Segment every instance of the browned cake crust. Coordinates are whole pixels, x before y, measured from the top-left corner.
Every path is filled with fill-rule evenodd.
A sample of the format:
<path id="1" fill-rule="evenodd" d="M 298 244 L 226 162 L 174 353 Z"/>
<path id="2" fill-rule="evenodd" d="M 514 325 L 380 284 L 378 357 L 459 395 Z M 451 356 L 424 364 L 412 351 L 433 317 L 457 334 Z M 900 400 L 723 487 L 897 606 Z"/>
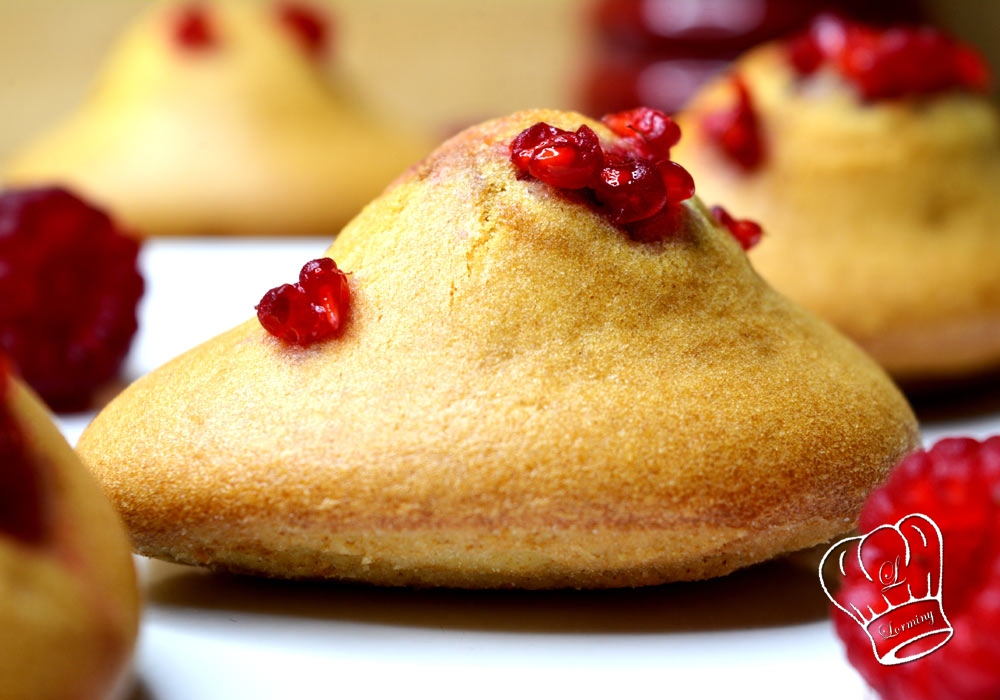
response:
<path id="1" fill-rule="evenodd" d="M 761 169 L 745 174 L 724 157 L 701 129 L 701 116 L 735 100 L 727 78 L 705 88 L 680 118 L 685 135 L 675 154 L 692 171 L 704 202 L 722 202 L 736 214 L 762 222 L 767 236 L 749 255 L 756 269 L 774 287 L 853 338 L 897 378 L 905 382 L 953 378 L 1000 369 L 1000 117 L 985 97 L 953 93 L 928 98 L 861 104 L 852 91 L 832 75 L 822 75 L 803 85 L 797 82 L 781 46 L 769 45 L 747 55 L 734 68 L 751 90 L 767 155 Z"/>
<path id="2" fill-rule="evenodd" d="M 383 584 L 482 587 L 628 586 L 712 577 L 851 530 L 863 497 L 919 439 L 907 402 L 879 368 L 846 339 L 773 292 L 753 273 L 740 247 L 693 202 L 685 206 L 682 232 L 663 244 L 638 244 L 588 209 L 535 180 L 517 180 L 507 146 L 516 133 L 540 120 L 571 129 L 586 121 L 606 139 L 610 132 L 574 113 L 532 111 L 487 123 L 458 135 L 406 175 L 348 225 L 329 252 L 349 274 L 354 308 L 345 336 L 305 350 L 284 346 L 252 320 L 178 358 L 134 384 L 98 416 L 79 442 L 79 451 L 122 511 L 140 553 L 180 562 L 282 577 L 330 577 Z"/>

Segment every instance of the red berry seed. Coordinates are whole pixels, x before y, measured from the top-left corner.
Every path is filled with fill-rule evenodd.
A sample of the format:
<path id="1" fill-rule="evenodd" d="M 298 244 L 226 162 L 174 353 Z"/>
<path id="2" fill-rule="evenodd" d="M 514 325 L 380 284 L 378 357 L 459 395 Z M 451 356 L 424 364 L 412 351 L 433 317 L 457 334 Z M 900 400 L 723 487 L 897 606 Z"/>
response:
<path id="1" fill-rule="evenodd" d="M 740 168 L 747 172 L 755 170 L 762 165 L 765 151 L 759 121 L 749 88 L 741 77 L 735 76 L 731 82 L 736 96 L 736 102 L 730 107 L 704 115 L 702 122 L 702 126 L 708 137 L 712 139 L 725 155 Z"/>
<path id="2" fill-rule="evenodd" d="M 12 368 L 7 360 L 0 354 L 0 539 L 11 538 L 28 546 L 40 543 L 45 539 L 48 521 L 45 515 L 41 474 L 29 456 L 25 446 L 25 438 L 19 425 L 10 411 L 10 398 Z"/>
<path id="3" fill-rule="evenodd" d="M 746 219 L 736 219 L 721 206 L 711 207 L 711 213 L 721 226 L 725 226 L 740 244 L 744 250 L 749 250 L 759 242 L 763 234 L 762 227 L 754 221 Z"/>
<path id="4" fill-rule="evenodd" d="M 944 553 L 941 596 L 945 613 L 955 632 L 946 644 L 921 658 L 900 665 L 884 666 L 875 658 L 871 642 L 860 625 L 835 608 L 832 612 L 836 630 L 846 648 L 848 659 L 884 700 L 984 700 L 1000 697 L 1000 603 L 1000 435 L 981 442 L 969 439 L 945 439 L 928 450 L 912 454 L 893 470 L 885 484 L 869 496 L 859 518 L 859 531 L 866 534 L 881 526 L 894 524 L 907 515 L 919 512 L 934 521 L 941 531 Z M 865 594 L 857 580 L 846 577 L 836 599 L 844 603 Z M 910 564 L 909 575 L 920 562 Z"/>
<path id="5" fill-rule="evenodd" d="M 844 78 L 854 84 L 863 99 L 870 101 L 933 94 L 954 89 L 984 92 L 991 86 L 991 76 L 987 62 L 976 50 L 955 40 L 939 30 L 927 27 L 893 27 L 883 29 L 848 21 L 832 15 L 823 15 L 816 19 L 809 30 L 789 41 L 787 48 L 789 62 L 803 76 L 811 75 L 823 64 L 829 64 Z"/>
<path id="6" fill-rule="evenodd" d="M 350 306 L 350 291 L 346 274 L 340 270 L 332 259 L 321 258 L 306 263 L 301 270 L 298 284 L 283 284 L 268 291 L 256 307 L 258 319 L 267 332 L 288 344 L 304 347 L 343 334 Z"/>
<path id="7" fill-rule="evenodd" d="M 676 217 L 659 217 L 665 208 L 674 207 L 694 195 L 694 183 L 689 173 L 669 158 L 670 149 L 680 138 L 680 128 L 665 114 L 649 108 L 640 108 L 605 116 L 601 121 L 622 140 L 607 150 L 603 148 L 595 132 L 584 124 L 574 133 L 540 122 L 521 132 L 510 144 L 511 159 L 521 177 L 533 177 L 558 189 L 586 191 L 585 201 L 615 224 L 624 227 L 635 240 L 649 241 L 662 239 L 675 229 L 664 226 L 668 221 L 676 225 Z M 655 227 L 645 223 L 657 217 Z"/>
<path id="8" fill-rule="evenodd" d="M 86 409 L 95 391 L 116 376 L 137 328 L 137 304 L 143 293 L 143 280 L 136 267 L 139 242 L 121 233 L 107 214 L 60 188 L 9 190 L 0 195 L 0 309 L 0 351 L 10 356 L 24 379 L 54 410 L 66 411 Z"/>
<path id="9" fill-rule="evenodd" d="M 199 52 L 214 49 L 218 44 L 218 38 L 216 30 L 208 9 L 199 3 L 190 3 L 180 7 L 173 24 L 173 39 L 180 48 L 194 52 Z"/>
<path id="10" fill-rule="evenodd" d="M 278 4 L 275 9 L 278 23 L 289 32 L 309 58 L 316 60 L 322 57 L 327 50 L 330 42 L 330 24 L 329 17 L 317 7 L 301 2 L 286 1 Z"/>

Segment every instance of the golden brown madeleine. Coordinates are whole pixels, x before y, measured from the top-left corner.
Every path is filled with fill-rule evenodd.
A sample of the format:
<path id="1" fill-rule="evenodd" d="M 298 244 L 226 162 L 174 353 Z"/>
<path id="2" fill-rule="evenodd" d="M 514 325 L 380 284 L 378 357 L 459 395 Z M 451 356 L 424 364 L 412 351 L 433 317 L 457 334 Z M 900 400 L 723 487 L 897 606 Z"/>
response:
<path id="1" fill-rule="evenodd" d="M 950 380 L 1000 368 L 1000 196 L 1000 117 L 986 96 L 952 88 L 930 94 L 865 100 L 858 87 L 826 67 L 809 76 L 799 75 L 789 60 L 788 45 L 772 44 L 751 52 L 737 63 L 733 72 L 703 90 L 679 118 L 685 134 L 676 154 L 692 172 L 705 203 L 720 202 L 762 223 L 767 234 L 750 256 L 755 268 L 774 287 L 853 338 L 900 381 Z M 746 168 L 725 151 L 706 126 L 738 104 L 738 83 L 731 78 L 741 79 L 749 94 L 764 157 L 757 167 Z"/>
<path id="2" fill-rule="evenodd" d="M 74 114 L 19 153 L 4 167 L 3 178 L 7 184 L 25 185 L 56 182 L 68 185 L 115 212 L 131 227 L 145 235 L 333 235 L 400 171 L 430 151 L 430 143 L 383 123 L 363 107 L 344 80 L 326 77 L 314 53 L 323 48 L 301 43 L 278 13 L 283 4 L 219 0 L 211 2 L 160 2 L 133 26 L 114 48 L 87 101 Z"/>
<path id="3" fill-rule="evenodd" d="M 137 634 L 139 611 L 139 595 L 127 537 L 116 513 L 60 433 L 37 398 L 9 373 L 0 357 L 0 680 L 0 697 L 37 700 L 106 697 L 127 666 Z"/>
<path id="4" fill-rule="evenodd" d="M 329 252 L 349 275 L 352 309 L 342 336 L 302 349 L 270 337 L 254 318 L 138 380 L 99 415 L 80 440 L 79 452 L 121 510 L 140 553 L 175 561 L 272 576 L 337 578 L 378 583 L 478 587 L 626 586 L 711 577 L 850 531 L 863 498 L 919 439 L 909 405 L 883 372 L 853 344 L 767 287 L 752 270 L 740 246 L 695 200 L 678 206 L 677 229 L 662 243 L 640 243 L 579 202 L 536 180 L 518 177 L 510 157 L 510 140 L 537 121 L 572 130 L 586 122 L 606 142 L 616 138 L 607 128 L 575 113 L 532 111 L 485 123 L 456 136 L 401 178 L 345 228 Z"/>

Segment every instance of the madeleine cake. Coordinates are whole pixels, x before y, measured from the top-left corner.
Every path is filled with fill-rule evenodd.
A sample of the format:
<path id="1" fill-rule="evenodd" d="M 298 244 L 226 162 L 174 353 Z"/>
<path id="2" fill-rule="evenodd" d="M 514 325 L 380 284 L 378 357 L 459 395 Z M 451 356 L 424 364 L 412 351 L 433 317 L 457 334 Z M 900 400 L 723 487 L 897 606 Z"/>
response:
<path id="1" fill-rule="evenodd" d="M 904 398 L 880 368 L 849 341 L 772 290 L 754 273 L 743 250 L 754 227 L 701 206 L 688 173 L 668 156 L 680 133 L 667 117 L 652 110 L 637 110 L 598 122 L 570 112 L 530 111 L 484 123 L 454 137 L 401 177 L 342 231 L 325 257 L 306 264 L 297 281 L 267 291 L 254 318 L 141 378 L 101 412 L 80 440 L 79 452 L 123 514 L 137 552 L 177 562 L 276 577 L 323 577 L 384 584 L 530 588 L 633 586 L 715 576 L 849 532 L 865 496 L 918 441 L 916 422 Z"/>
<path id="2" fill-rule="evenodd" d="M 117 43 L 88 99 L 76 112 L 13 157 L 3 170 L 3 180 L 19 186 L 56 183 L 70 187 L 119 214 L 131 228 L 146 235 L 333 235 L 400 171 L 430 151 L 421 138 L 377 118 L 343 78 L 328 75 L 322 60 L 329 32 L 324 17 L 304 4 L 221 0 L 210 2 L 157 3 Z"/>
<path id="3" fill-rule="evenodd" d="M 755 268 L 780 291 L 852 337 L 898 379 L 908 384 L 947 381 L 1000 369 L 1000 197 L 1000 116 L 986 95 L 990 73 L 976 52 L 931 29 L 873 29 L 824 17 L 800 38 L 756 49 L 737 63 L 733 72 L 703 90 L 679 119 L 687 137 L 676 152 L 691 170 L 706 202 L 720 201 L 759 221 L 768 233 L 750 256 Z"/>
<path id="4" fill-rule="evenodd" d="M 12 375 L 8 362 L 0 355 L 0 680 L 0 697 L 49 700 L 105 698 L 121 682 L 138 634 L 139 596 L 128 540 L 120 519 L 51 420 L 39 399 Z"/>

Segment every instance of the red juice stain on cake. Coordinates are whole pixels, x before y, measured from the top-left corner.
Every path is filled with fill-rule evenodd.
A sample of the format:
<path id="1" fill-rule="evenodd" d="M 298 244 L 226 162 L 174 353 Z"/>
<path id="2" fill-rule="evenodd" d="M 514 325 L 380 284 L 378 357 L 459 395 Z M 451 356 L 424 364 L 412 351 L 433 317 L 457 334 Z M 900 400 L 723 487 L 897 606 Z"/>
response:
<path id="1" fill-rule="evenodd" d="M 712 215 L 720 224 L 728 229 L 733 236 L 740 244 L 744 250 L 749 250 L 758 244 L 763 234 L 762 227 L 757 223 L 748 219 L 737 219 L 721 206 L 717 206 L 711 208 Z"/>
<path id="2" fill-rule="evenodd" d="M 708 113 L 701 120 L 702 129 L 717 147 L 736 165 L 744 171 L 751 172 L 759 168 L 763 163 L 765 156 L 765 149 L 758 116 L 749 87 L 740 76 L 734 76 L 731 82 L 736 101 L 730 107 Z"/>
<path id="3" fill-rule="evenodd" d="M 905 664 L 886 666 L 878 662 L 869 639 L 860 625 L 834 608 L 831 613 L 837 633 L 846 647 L 848 659 L 883 700 L 958 700 L 1000 698 L 1000 550 L 1000 435 L 981 442 L 965 438 L 944 439 L 926 451 L 919 451 L 904 459 L 890 474 L 886 482 L 869 496 L 859 517 L 859 532 L 867 533 L 917 512 L 931 518 L 940 529 L 943 543 L 942 604 L 955 633 L 947 643 L 923 657 Z M 845 578 L 836 597 L 841 603 L 857 599 L 864 594 L 857 579 Z M 910 561 L 909 570 L 922 566 L 921 561 Z"/>
<path id="4" fill-rule="evenodd" d="M 61 188 L 7 190 L 0 195 L 0 351 L 10 356 L 22 377 L 55 411 L 80 410 L 87 407 L 95 391 L 116 376 L 137 329 L 137 307 L 145 285 L 137 268 L 138 240 L 122 234 L 108 214 Z"/>
<path id="5" fill-rule="evenodd" d="M 47 536 L 47 520 L 44 515 L 44 502 L 41 475 L 26 449 L 24 436 L 18 423 L 10 411 L 11 369 L 7 360 L 0 355 L 0 539 L 10 538 L 27 545 L 37 545 L 43 543 Z"/>
<path id="6" fill-rule="evenodd" d="M 304 2 L 279 2 L 275 7 L 275 14 L 280 26 L 290 33 L 308 57 L 315 60 L 320 59 L 328 50 L 331 39 L 331 22 L 329 16 L 318 8 Z"/>
<path id="7" fill-rule="evenodd" d="M 211 50 L 217 47 L 219 43 L 218 34 L 211 15 L 207 7 L 199 3 L 188 3 L 178 8 L 172 27 L 172 37 L 177 46 L 187 51 L 194 52 L 201 52 Z"/>
<path id="8" fill-rule="evenodd" d="M 268 291 L 256 307 L 258 319 L 266 331 L 286 343 L 304 347 L 341 335 L 346 323 L 350 307 L 350 293 L 347 275 L 339 269 L 332 259 L 322 258 L 306 263 L 301 270 L 297 284 L 283 284 Z"/>
<path id="9" fill-rule="evenodd" d="M 668 116 L 658 111 L 644 107 L 605 116 L 602 121 L 620 140 L 606 149 L 593 130 L 583 124 L 575 133 L 540 122 L 521 132 L 510 144 L 511 160 L 521 177 L 533 177 L 555 188 L 579 192 L 590 206 L 615 224 L 623 227 L 636 240 L 650 241 L 666 239 L 674 229 L 675 217 L 664 214 L 694 195 L 694 183 L 689 173 L 669 159 L 671 147 L 680 139 L 680 130 Z"/>
<path id="10" fill-rule="evenodd" d="M 788 60 L 799 75 L 808 76 L 827 65 L 856 87 L 863 100 L 872 101 L 934 94 L 951 90 L 985 92 L 989 90 L 992 80 L 988 64 L 979 52 L 934 28 L 901 26 L 878 28 L 844 19 L 833 15 L 822 15 L 815 20 L 807 31 L 789 40 L 786 45 Z"/>

